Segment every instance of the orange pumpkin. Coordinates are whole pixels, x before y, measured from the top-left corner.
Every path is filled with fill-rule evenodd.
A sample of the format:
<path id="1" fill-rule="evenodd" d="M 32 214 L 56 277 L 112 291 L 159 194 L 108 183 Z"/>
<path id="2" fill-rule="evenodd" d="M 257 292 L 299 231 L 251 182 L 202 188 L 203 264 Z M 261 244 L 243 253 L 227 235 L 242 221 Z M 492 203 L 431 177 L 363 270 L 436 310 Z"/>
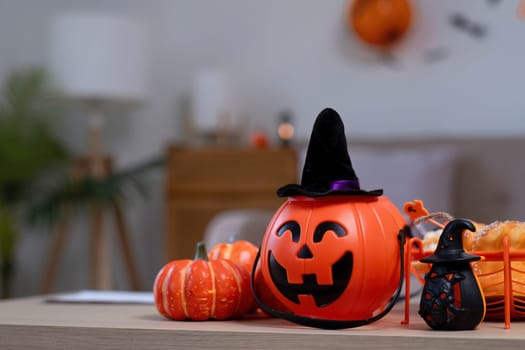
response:
<path id="1" fill-rule="evenodd" d="M 241 266 L 250 274 L 252 273 L 253 266 L 256 255 L 257 255 L 258 249 L 254 244 L 248 241 L 244 240 L 239 240 L 232 243 L 218 243 L 209 251 L 208 256 L 209 260 L 224 259 L 231 260 L 235 262 Z"/>
<path id="2" fill-rule="evenodd" d="M 386 196 L 373 197 L 340 195 L 314 198 L 301 196 L 289 197 L 277 212 L 268 227 L 261 245 L 260 263 L 262 278 L 271 291 L 282 305 L 293 314 L 311 318 L 331 320 L 360 320 L 372 318 L 373 314 L 386 305 L 398 287 L 400 280 L 400 244 L 398 240 L 398 234 L 405 224 L 404 219 L 399 211 Z"/>
<path id="3" fill-rule="evenodd" d="M 404 36 L 410 27 L 412 19 L 412 12 L 410 0 L 355 0 L 349 8 L 347 20 L 349 26 L 357 34 L 358 38 L 367 44 L 379 47 L 387 48 L 396 43 Z"/>
<path id="4" fill-rule="evenodd" d="M 257 302 L 264 311 L 300 324 L 324 328 L 349 328 L 371 323 L 387 314 L 395 304 L 402 286 L 403 236 L 407 227 L 402 214 L 380 189 L 368 191 L 361 188 L 349 156 L 342 120 L 335 110 L 326 107 L 317 117 L 308 146 L 300 184 L 288 184 L 278 189 L 277 194 L 288 199 L 277 211 L 270 222 L 263 237 L 257 266 L 262 273 L 262 281 L 285 309 L 269 305 L 259 297 L 258 286 L 254 284 L 254 294 Z"/>
<path id="5" fill-rule="evenodd" d="M 213 260 L 208 260 L 206 250 L 203 243 L 198 243 L 194 260 L 189 259 L 172 261 L 164 266 L 158 273 L 154 282 L 153 290 L 155 303 L 159 313 L 168 318 L 176 320 L 205 320 L 212 319 L 221 320 L 239 317 L 251 310 L 253 304 L 251 295 L 249 274 L 241 267 L 232 261 L 223 259 Z"/>

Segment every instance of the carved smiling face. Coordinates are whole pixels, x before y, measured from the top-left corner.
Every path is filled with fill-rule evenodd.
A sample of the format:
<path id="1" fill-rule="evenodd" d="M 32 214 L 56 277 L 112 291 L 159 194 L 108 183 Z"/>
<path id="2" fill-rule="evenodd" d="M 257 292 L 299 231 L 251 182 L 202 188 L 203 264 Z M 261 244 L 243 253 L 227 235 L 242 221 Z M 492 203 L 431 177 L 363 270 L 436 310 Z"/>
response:
<path id="1" fill-rule="evenodd" d="M 399 280 L 399 248 L 397 237 L 399 230 L 404 224 L 404 220 L 399 212 L 386 197 L 371 198 L 340 196 L 318 198 L 292 197 L 279 209 L 266 231 L 261 248 L 261 266 L 264 278 L 277 298 L 293 313 L 315 317 L 336 319 L 361 318 L 369 317 L 379 308 L 386 304 L 396 288 Z"/>
<path id="2" fill-rule="evenodd" d="M 348 235 L 347 229 L 337 222 L 326 221 L 317 225 L 314 230 L 312 248 L 308 247 L 308 242 L 301 242 L 301 225 L 296 221 L 290 220 L 281 225 L 275 233 L 279 237 L 284 237 L 292 251 L 297 251 L 294 258 L 281 257 L 282 249 L 270 252 L 268 261 L 270 274 L 275 285 L 279 291 L 294 303 L 299 304 L 299 295 L 311 295 L 318 307 L 324 307 L 338 299 L 344 291 L 347 286 L 352 274 L 353 264 L 353 255 L 351 251 L 347 251 L 344 244 L 338 243 L 338 239 Z M 323 244 L 323 250 L 328 249 L 331 253 L 332 262 L 327 262 L 321 267 L 311 263 L 316 259 L 311 250 L 321 253 L 317 248 Z M 284 262 L 285 266 L 278 261 Z M 299 271 L 304 273 L 298 275 Z"/>

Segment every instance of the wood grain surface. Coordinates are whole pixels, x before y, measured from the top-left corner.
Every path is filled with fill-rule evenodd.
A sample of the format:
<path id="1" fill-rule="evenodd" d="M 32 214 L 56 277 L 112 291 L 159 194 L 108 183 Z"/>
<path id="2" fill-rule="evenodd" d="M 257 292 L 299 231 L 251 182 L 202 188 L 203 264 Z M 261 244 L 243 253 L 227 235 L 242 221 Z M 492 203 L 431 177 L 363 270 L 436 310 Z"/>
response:
<path id="1" fill-rule="evenodd" d="M 416 304 L 412 309 L 410 325 L 402 325 L 403 312 L 401 303 L 384 318 L 370 325 L 353 329 L 335 330 L 324 330 L 300 326 L 280 319 L 253 317 L 229 321 L 181 322 L 167 320 L 160 316 L 153 305 L 75 304 L 47 303 L 44 297 L 31 297 L 0 302 L 0 349 L 266 349 L 426 349 L 514 349 L 523 348 L 525 343 L 525 323 L 513 322 L 510 330 L 505 330 L 502 322 L 484 322 L 476 330 L 452 332 L 430 330 L 417 314 Z"/>

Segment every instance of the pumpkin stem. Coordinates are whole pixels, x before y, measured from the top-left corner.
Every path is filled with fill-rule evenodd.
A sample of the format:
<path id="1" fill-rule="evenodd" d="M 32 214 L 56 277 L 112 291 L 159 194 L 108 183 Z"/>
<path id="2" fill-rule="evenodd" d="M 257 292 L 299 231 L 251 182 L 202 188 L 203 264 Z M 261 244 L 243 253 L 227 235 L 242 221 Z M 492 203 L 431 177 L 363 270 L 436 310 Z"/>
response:
<path id="1" fill-rule="evenodd" d="M 196 244 L 196 249 L 195 253 L 194 260 L 203 260 L 208 261 L 207 251 L 205 245 L 205 243 L 201 241 Z"/>

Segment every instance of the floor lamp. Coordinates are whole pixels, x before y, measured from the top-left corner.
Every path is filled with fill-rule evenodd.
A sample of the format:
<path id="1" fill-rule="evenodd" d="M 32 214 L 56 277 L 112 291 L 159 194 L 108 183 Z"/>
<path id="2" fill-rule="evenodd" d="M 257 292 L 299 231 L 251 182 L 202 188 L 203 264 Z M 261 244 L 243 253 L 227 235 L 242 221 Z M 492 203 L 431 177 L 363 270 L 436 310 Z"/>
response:
<path id="1" fill-rule="evenodd" d="M 111 161 L 104 151 L 102 134 L 105 107 L 109 104 L 127 104 L 140 102 L 146 96 L 146 69 L 145 28 L 141 22 L 131 18 L 93 12 L 88 13 L 66 13 L 57 17 L 52 24 L 51 33 L 51 45 L 50 72 L 58 87 L 69 100 L 87 105 L 89 109 L 88 148 L 87 156 L 75 162 L 76 176 L 91 176 L 99 180 L 109 174 Z M 90 268 L 89 279 L 90 287 L 94 289 L 112 289 L 112 278 L 108 237 L 104 233 L 104 212 L 107 208 L 92 203 L 90 207 Z M 66 239 L 71 208 L 66 205 L 51 247 L 50 257 L 44 275 L 42 292 L 49 292 L 58 268 L 58 259 L 62 252 Z M 123 212 L 117 203 L 108 208 L 116 221 L 117 241 L 121 246 L 129 281 L 132 289 L 139 289 L 139 279 L 128 238 Z"/>

